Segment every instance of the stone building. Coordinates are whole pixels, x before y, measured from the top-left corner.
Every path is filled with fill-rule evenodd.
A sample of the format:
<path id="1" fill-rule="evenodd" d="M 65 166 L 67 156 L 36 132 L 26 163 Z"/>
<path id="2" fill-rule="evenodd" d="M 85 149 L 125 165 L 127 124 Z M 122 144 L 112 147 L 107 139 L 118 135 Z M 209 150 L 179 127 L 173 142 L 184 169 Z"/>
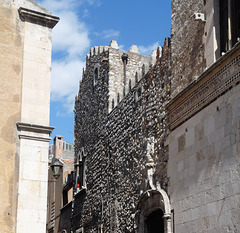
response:
<path id="1" fill-rule="evenodd" d="M 63 141 L 63 136 L 57 135 L 54 139 L 54 143 L 49 146 L 49 161 L 48 184 L 48 198 L 47 221 L 47 233 L 57 233 L 66 230 L 70 233 L 70 224 L 71 210 L 71 206 L 73 195 L 73 181 L 74 159 L 74 148 L 73 144 Z M 55 179 L 52 172 L 51 165 L 56 159 L 60 161 L 63 166 L 59 178 Z"/>
<path id="2" fill-rule="evenodd" d="M 176 233 L 197 232 L 238 232 L 240 228 L 240 177 L 239 173 L 240 161 L 240 89 L 239 85 L 240 81 L 240 10 L 239 1 L 216 0 L 202 1 L 193 0 L 183 1 L 172 0 L 172 23 L 171 38 L 165 38 L 164 47 L 160 47 L 148 57 L 140 55 L 136 46 L 132 46 L 127 53 L 118 49 L 117 41 L 112 41 L 109 46 L 93 47 L 87 57 L 79 92 L 75 101 L 75 180 L 71 220 L 72 232 L 99 232 Z"/>
<path id="3" fill-rule="evenodd" d="M 0 101 L 1 105 L 0 118 L 0 144 L 1 164 L 0 175 L 1 179 L 0 186 L 1 191 L 0 196 L 1 203 L 0 210 L 0 224 L 1 232 L 9 232 L 26 233 L 31 232 L 40 233 L 45 232 L 46 228 L 47 198 L 48 164 L 48 149 L 49 137 L 53 129 L 49 124 L 50 88 L 51 60 L 51 41 L 52 29 L 59 20 L 59 18 L 54 16 L 48 11 L 32 0 L 17 0 L 13 1 L 5 0 L 1 0 L 0 7 L 0 69 L 1 73 L 0 84 Z"/>

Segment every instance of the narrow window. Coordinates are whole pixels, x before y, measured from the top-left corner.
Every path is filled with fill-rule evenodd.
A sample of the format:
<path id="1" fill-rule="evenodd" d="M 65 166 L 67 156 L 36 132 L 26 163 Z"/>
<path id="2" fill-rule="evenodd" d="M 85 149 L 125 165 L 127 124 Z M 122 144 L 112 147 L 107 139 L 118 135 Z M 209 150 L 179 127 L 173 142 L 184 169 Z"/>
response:
<path id="1" fill-rule="evenodd" d="M 138 73 L 136 71 L 135 78 L 135 84 L 138 83 Z"/>
<path id="2" fill-rule="evenodd" d="M 238 0 L 232 0 L 231 12 L 232 16 L 232 28 L 231 26 L 232 32 L 232 40 L 233 46 L 239 41 L 240 37 L 240 1 Z"/>
<path id="3" fill-rule="evenodd" d="M 121 102 L 120 101 L 120 94 L 118 93 L 117 99 L 117 103 Z"/>
<path id="4" fill-rule="evenodd" d="M 141 96 L 142 94 L 142 88 L 140 86 L 137 91 L 138 100 Z"/>
<path id="5" fill-rule="evenodd" d="M 112 99 L 112 110 L 114 107 L 114 99 Z"/>
<path id="6" fill-rule="evenodd" d="M 94 85 L 96 85 L 98 80 L 98 68 L 95 68 L 94 73 Z"/>
<path id="7" fill-rule="evenodd" d="M 142 76 L 146 75 L 145 74 L 145 64 L 143 64 L 142 67 Z"/>
<path id="8" fill-rule="evenodd" d="M 221 0 L 219 1 L 219 5 L 220 13 L 219 11 L 220 17 L 220 47 L 221 53 L 225 52 L 232 48 L 238 41 L 240 37 L 240 1 L 238 0 Z"/>
<path id="9" fill-rule="evenodd" d="M 131 78 L 129 81 L 129 90 L 131 90 Z"/>
<path id="10" fill-rule="evenodd" d="M 220 47 L 221 53 L 224 52 L 225 52 L 229 49 L 229 45 L 228 40 L 229 42 L 228 29 L 228 0 L 220 0 Z"/>
<path id="11" fill-rule="evenodd" d="M 86 157 L 85 157 L 83 152 L 82 152 L 80 157 L 79 160 L 79 170 L 77 182 L 77 188 L 82 189 L 84 186 L 85 188 L 85 165 L 86 167 L 85 163 Z"/>

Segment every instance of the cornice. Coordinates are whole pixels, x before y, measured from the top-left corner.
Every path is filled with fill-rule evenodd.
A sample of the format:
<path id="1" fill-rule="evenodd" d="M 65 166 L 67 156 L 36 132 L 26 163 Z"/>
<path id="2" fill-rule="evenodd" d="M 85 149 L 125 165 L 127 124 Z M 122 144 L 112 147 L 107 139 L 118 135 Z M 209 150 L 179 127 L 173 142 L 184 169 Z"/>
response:
<path id="1" fill-rule="evenodd" d="M 240 43 L 237 43 L 232 50 L 229 51 L 208 69 L 200 75 L 198 79 L 189 84 L 185 89 L 176 96 L 167 104 L 167 108 L 169 116 L 169 122 L 170 130 L 174 130 L 176 128 L 191 117 L 214 101 L 233 87 L 234 85 L 239 84 L 240 80 Z"/>
<path id="2" fill-rule="evenodd" d="M 25 20 L 29 20 L 33 22 L 37 21 L 38 22 L 44 23 L 48 26 L 52 28 L 59 22 L 60 18 L 56 16 L 51 15 L 29 9 L 21 7 L 20 6 L 19 11 L 18 9 L 19 13 Z"/>
<path id="3" fill-rule="evenodd" d="M 47 141 L 47 142 L 51 140 L 50 136 L 52 132 L 55 127 L 39 125 L 27 123 L 21 122 L 17 122 L 16 124 L 18 132 L 18 135 L 20 139 L 25 139 L 41 141 Z"/>

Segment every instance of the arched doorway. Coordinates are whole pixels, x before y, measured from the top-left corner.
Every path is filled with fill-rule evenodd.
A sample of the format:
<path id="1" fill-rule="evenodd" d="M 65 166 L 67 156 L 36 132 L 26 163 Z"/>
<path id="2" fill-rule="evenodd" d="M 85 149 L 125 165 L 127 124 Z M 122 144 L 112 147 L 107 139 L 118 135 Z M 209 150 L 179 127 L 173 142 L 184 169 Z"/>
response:
<path id="1" fill-rule="evenodd" d="M 156 190 L 151 189 L 144 192 L 141 196 L 138 203 L 135 216 L 136 220 L 137 229 L 136 232 L 139 233 L 172 233 L 171 226 L 171 215 L 170 202 L 168 197 L 165 191 L 161 189 L 158 190 L 154 189 Z"/>
<path id="2" fill-rule="evenodd" d="M 164 224 L 163 215 L 164 215 L 162 210 L 161 209 L 157 209 L 148 215 L 145 221 L 145 229 L 144 233 L 164 233 Z"/>

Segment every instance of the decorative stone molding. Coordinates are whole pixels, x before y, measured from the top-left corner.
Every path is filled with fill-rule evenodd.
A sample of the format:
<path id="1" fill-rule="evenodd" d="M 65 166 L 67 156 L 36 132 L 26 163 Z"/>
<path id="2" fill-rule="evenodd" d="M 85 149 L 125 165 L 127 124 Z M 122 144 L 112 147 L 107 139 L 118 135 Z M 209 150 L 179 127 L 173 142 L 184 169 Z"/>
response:
<path id="1" fill-rule="evenodd" d="M 232 50 L 227 53 L 218 61 L 211 67 L 207 70 L 196 80 L 189 85 L 185 90 L 180 93 L 168 103 L 167 107 L 169 114 L 169 125 L 171 130 L 173 130 L 191 117 L 205 107 L 211 103 L 217 98 L 222 95 L 233 87 L 234 85 L 239 84 L 240 80 L 240 43 L 238 43 Z"/>
<path id="2" fill-rule="evenodd" d="M 43 141 L 50 141 L 51 139 L 49 136 L 51 135 L 52 131 L 55 127 L 38 125 L 28 123 L 18 122 L 16 124 L 18 131 L 18 135 L 20 139 L 25 139 Z"/>
<path id="3" fill-rule="evenodd" d="M 144 227 L 144 222 L 147 216 L 152 212 L 160 208 L 163 212 L 164 226 L 164 232 L 168 233 L 172 233 L 171 224 L 171 212 L 170 201 L 166 192 L 160 188 L 156 188 L 158 189 L 153 189 L 145 191 L 141 196 L 138 203 L 137 208 L 135 215 L 136 222 L 138 226 L 138 228 L 137 232 L 139 233 L 143 233 Z"/>
<path id="4" fill-rule="evenodd" d="M 58 22 L 60 19 L 59 17 L 43 13 L 29 9 L 21 7 L 20 6 L 19 11 L 18 9 L 19 13 L 24 19 L 33 21 L 37 21 L 42 23 L 46 23 L 49 27 L 53 28 Z"/>

